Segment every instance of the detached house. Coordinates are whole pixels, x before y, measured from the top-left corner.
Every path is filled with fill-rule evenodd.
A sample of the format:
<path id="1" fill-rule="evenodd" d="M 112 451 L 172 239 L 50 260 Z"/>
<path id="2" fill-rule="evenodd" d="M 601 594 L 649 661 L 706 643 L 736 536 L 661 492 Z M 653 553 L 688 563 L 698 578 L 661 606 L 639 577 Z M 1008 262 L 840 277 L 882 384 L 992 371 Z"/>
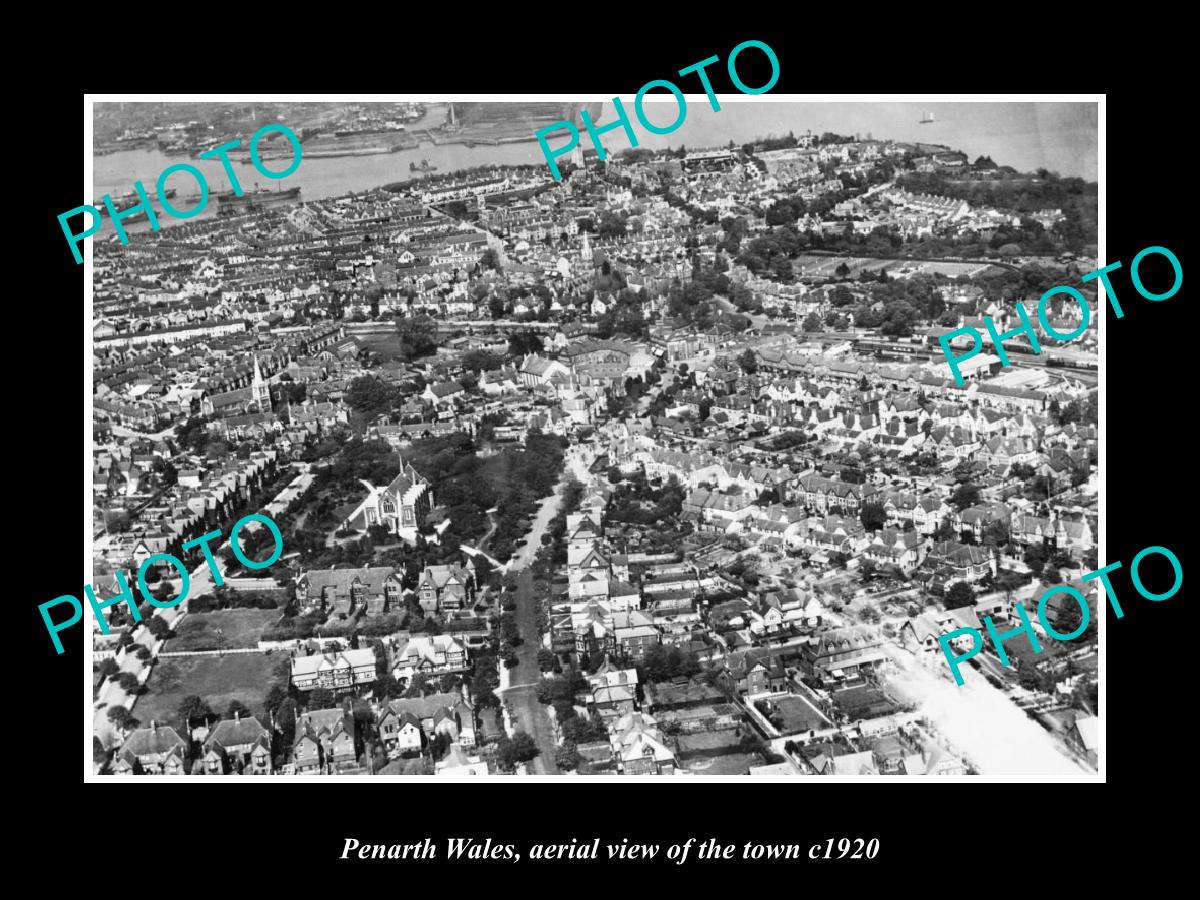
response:
<path id="1" fill-rule="evenodd" d="M 398 711 L 391 707 L 381 715 L 378 724 L 379 734 L 389 758 L 393 758 L 419 752 L 423 744 L 423 734 L 419 719 L 410 712 L 402 710 Z"/>
<path id="2" fill-rule="evenodd" d="M 394 757 L 420 748 L 439 734 L 465 748 L 473 747 L 476 743 L 473 710 L 456 692 L 434 694 L 422 697 L 391 700 L 378 716 L 378 727 L 381 737 L 390 756 Z"/>
<path id="3" fill-rule="evenodd" d="M 640 713 L 630 713 L 617 720 L 610 729 L 612 752 L 624 775 L 652 775 L 673 774 L 676 766 L 674 754 L 668 749 L 653 717 Z"/>
<path id="4" fill-rule="evenodd" d="M 786 670 L 779 656 L 761 651 L 746 651 L 732 654 L 727 663 L 729 675 L 734 681 L 739 692 L 748 697 L 786 690 L 787 678 Z"/>
<path id="5" fill-rule="evenodd" d="M 243 718 L 236 712 L 232 720 L 222 719 L 214 726 L 203 746 L 202 766 L 206 775 L 234 774 L 271 775 L 272 765 L 270 749 L 270 734 L 254 716 Z"/>
<path id="6" fill-rule="evenodd" d="M 439 612 L 445 610 L 457 610 L 470 606 L 475 594 L 476 586 L 475 568 L 469 558 L 463 566 L 457 564 L 428 566 L 422 571 L 417 583 L 417 596 L 422 609 L 428 612 Z"/>
<path id="7" fill-rule="evenodd" d="M 149 728 L 138 728 L 125 741 L 116 755 L 112 772 L 118 775 L 185 775 L 185 765 L 188 746 L 172 726 L 161 726 L 152 721 Z"/>

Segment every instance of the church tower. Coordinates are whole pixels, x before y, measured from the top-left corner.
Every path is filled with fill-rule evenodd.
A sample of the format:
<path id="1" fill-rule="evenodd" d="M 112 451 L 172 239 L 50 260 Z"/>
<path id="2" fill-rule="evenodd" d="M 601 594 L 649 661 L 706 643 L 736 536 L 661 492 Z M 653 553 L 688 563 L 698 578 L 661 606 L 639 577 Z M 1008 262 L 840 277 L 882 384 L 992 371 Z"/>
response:
<path id="1" fill-rule="evenodd" d="M 590 247 L 589 234 L 586 230 L 583 234 L 581 252 L 581 259 L 586 263 L 590 265 L 593 259 L 592 252 Z"/>
<path id="2" fill-rule="evenodd" d="M 259 412 L 269 412 L 273 409 L 269 386 L 263 378 L 256 353 L 254 359 L 253 378 L 251 388 L 252 401 L 256 404 Z"/>

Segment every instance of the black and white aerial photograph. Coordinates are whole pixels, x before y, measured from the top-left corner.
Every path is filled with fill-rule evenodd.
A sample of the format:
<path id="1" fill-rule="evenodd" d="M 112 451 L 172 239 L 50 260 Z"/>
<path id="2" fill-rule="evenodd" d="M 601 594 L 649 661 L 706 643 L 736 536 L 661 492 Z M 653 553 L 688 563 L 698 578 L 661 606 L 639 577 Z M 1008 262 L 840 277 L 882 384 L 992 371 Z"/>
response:
<path id="1" fill-rule="evenodd" d="M 1102 101 L 1053 99 L 801 100 L 795 95 L 721 93 L 719 112 L 689 82 L 685 121 L 667 135 L 645 127 L 628 92 L 623 111 L 597 100 L 379 100 L 92 99 L 89 197 L 63 226 L 62 257 L 87 280 L 91 585 L 73 624 L 68 603 L 41 613 L 55 643 L 84 647 L 90 681 L 88 782 L 132 778 L 318 779 L 681 780 L 900 779 L 1101 781 L 1100 619 L 1112 615 L 1100 581 L 1101 545 L 1099 281 L 1104 166 Z M 661 90 L 639 107 L 661 132 L 679 110 Z"/>

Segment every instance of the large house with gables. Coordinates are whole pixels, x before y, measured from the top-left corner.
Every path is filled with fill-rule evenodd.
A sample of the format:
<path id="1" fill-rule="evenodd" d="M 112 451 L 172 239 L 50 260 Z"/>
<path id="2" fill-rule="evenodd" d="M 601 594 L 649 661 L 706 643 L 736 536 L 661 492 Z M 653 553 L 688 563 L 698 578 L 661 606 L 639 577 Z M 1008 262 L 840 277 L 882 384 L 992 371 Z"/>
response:
<path id="1" fill-rule="evenodd" d="M 401 575 L 394 567 L 369 567 L 367 568 L 315 570 L 302 574 L 296 581 L 296 600 L 301 614 L 317 611 L 333 614 L 351 615 L 363 610 L 370 614 L 391 612 L 401 608 Z"/>

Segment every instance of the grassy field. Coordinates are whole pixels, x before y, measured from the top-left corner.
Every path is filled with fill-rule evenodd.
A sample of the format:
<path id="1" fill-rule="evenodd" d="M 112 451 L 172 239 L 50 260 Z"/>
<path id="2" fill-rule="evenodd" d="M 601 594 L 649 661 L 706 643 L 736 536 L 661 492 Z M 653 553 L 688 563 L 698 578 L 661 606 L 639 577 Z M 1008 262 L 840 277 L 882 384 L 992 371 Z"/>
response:
<path id="1" fill-rule="evenodd" d="M 179 726 L 177 711 L 184 696 L 195 694 L 207 701 L 215 712 L 224 714 L 232 699 L 238 699 L 263 720 L 262 702 L 273 679 L 273 670 L 288 657 L 284 654 L 253 653 L 169 658 L 160 659 L 155 665 L 148 683 L 149 693 L 139 696 L 132 712 L 144 725 L 153 720 Z"/>
<path id="2" fill-rule="evenodd" d="M 782 734 L 794 734 L 806 731 L 830 727 L 830 723 L 823 718 L 807 703 L 799 697 L 786 697 L 773 701 L 782 719 L 782 726 L 780 730 Z"/>
<path id="3" fill-rule="evenodd" d="M 357 336 L 368 348 L 371 353 L 378 354 L 382 363 L 399 362 L 406 362 L 406 358 L 401 352 L 401 341 L 399 335 L 395 332 L 388 334 L 362 334 Z"/>
<path id="4" fill-rule="evenodd" d="M 198 614 L 188 614 L 180 626 L 176 637 L 169 640 L 165 650 L 171 652 L 224 649 L 255 648 L 262 630 L 277 621 L 283 612 L 279 609 L 230 609 Z M 218 645 L 218 628 L 221 633 Z"/>

